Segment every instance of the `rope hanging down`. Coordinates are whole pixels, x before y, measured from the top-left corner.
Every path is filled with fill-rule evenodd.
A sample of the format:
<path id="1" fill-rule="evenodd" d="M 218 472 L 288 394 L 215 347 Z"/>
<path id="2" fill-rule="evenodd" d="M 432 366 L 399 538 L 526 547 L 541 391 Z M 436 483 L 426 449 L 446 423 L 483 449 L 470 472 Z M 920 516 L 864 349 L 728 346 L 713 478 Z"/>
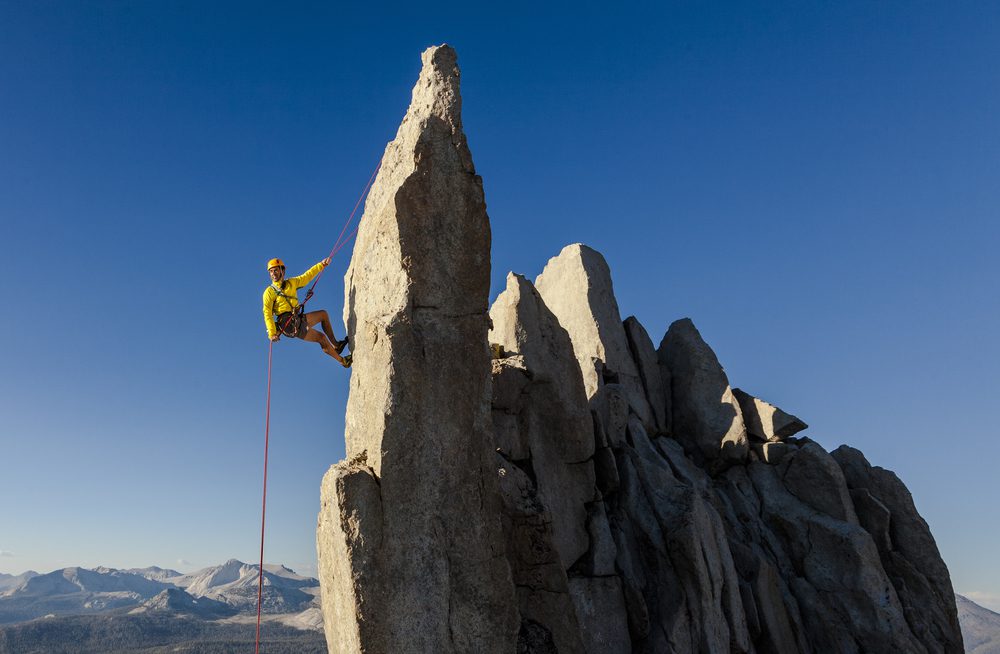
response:
<path id="1" fill-rule="evenodd" d="M 265 439 L 261 528 L 260 558 L 258 586 L 256 633 L 255 640 L 255 654 L 259 654 L 260 648 L 260 635 L 262 604 L 262 595 L 266 507 L 269 435 L 272 357 L 273 349 L 273 341 L 269 341 L 265 423 Z M 361 203 L 366 196 L 380 168 L 381 162 L 376 167 L 364 188 L 349 217 L 345 223 L 337 240 L 328 257 L 332 258 L 354 237 L 360 226 L 360 221 L 345 239 L 344 234 L 351 223 Z M 325 267 L 319 273 L 308 290 L 306 296 L 300 306 L 304 307 L 307 301 L 313 296 L 315 286 L 325 271 Z"/>
<path id="2" fill-rule="evenodd" d="M 259 654 L 262 598 L 262 590 L 264 547 L 264 535 L 266 508 L 269 431 L 271 372 L 272 364 L 273 341 L 269 341 L 266 406 L 265 429 L 265 448 L 264 459 L 263 492 L 261 531 L 260 560 L 257 607 L 257 617 L 255 643 L 255 654 Z"/>
<path id="3" fill-rule="evenodd" d="M 344 234 L 351 223 L 362 201 L 366 196 L 370 187 L 374 180 L 380 168 L 381 161 L 376 167 L 364 188 L 349 217 L 345 223 L 335 243 L 328 256 L 329 259 L 336 255 L 354 236 L 357 232 L 360 226 L 360 220 L 348 236 L 344 239 Z M 303 301 L 300 306 L 304 306 L 313 295 L 316 286 L 327 268 L 323 268 L 319 273 L 310 286 Z"/>

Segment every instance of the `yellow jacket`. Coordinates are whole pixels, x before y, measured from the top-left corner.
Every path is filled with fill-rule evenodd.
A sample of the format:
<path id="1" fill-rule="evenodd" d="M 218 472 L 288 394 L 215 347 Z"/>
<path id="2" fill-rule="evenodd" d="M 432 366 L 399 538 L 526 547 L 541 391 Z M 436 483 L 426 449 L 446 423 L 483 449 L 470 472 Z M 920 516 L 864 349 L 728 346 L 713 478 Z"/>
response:
<path id="1" fill-rule="evenodd" d="M 306 286 L 326 265 L 321 261 L 299 276 L 284 279 L 282 283 L 281 294 L 278 293 L 278 289 L 273 282 L 263 291 L 263 312 L 265 324 L 269 338 L 273 338 L 278 330 L 273 316 L 286 312 L 292 311 L 299 303 L 297 297 L 297 289 Z"/>

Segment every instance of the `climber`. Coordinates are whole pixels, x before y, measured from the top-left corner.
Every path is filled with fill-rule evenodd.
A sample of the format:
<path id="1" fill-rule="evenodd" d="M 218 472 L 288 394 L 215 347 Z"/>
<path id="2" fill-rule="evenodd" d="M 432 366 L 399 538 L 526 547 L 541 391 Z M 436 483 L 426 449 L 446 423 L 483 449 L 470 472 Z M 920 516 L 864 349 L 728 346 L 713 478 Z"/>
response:
<path id="1" fill-rule="evenodd" d="M 272 342 L 279 340 L 281 334 L 320 344 L 324 352 L 334 358 L 346 368 L 352 365 L 352 355 L 340 356 L 349 340 L 336 341 L 327 311 L 321 310 L 304 313 L 304 307 L 300 305 L 297 295 L 297 289 L 304 287 L 324 268 L 330 264 L 330 258 L 324 259 L 299 276 L 285 279 L 285 265 L 281 259 L 275 258 L 267 262 L 267 270 L 273 282 L 263 292 L 263 313 L 268 336 Z M 312 328 L 317 323 L 321 324 L 323 332 Z"/>

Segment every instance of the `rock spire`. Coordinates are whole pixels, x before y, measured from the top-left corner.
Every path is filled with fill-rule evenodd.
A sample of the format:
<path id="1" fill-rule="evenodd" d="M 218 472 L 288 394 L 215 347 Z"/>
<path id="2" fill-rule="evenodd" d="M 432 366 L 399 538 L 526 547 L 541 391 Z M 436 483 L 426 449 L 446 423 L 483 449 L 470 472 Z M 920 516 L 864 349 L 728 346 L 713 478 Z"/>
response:
<path id="1" fill-rule="evenodd" d="M 345 318 L 354 358 L 346 420 L 347 461 L 331 468 L 323 482 L 318 547 L 326 633 L 330 652 L 512 652 L 518 626 L 509 569 L 502 549 L 490 419 L 490 357 L 487 343 L 490 260 L 490 231 L 481 179 L 476 173 L 462 128 L 456 51 L 446 45 L 427 49 L 409 108 L 394 140 L 388 145 L 367 203 L 345 283 Z"/>

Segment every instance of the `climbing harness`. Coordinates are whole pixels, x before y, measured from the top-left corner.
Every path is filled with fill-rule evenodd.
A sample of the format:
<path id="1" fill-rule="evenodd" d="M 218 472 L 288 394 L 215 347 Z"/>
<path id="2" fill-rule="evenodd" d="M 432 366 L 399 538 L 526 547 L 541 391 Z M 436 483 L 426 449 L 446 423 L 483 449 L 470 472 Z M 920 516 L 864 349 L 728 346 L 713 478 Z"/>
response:
<path id="1" fill-rule="evenodd" d="M 269 341 L 265 423 L 265 437 L 261 526 L 260 559 L 259 569 L 255 647 L 255 654 L 260 653 L 260 635 L 262 604 L 263 572 L 267 486 L 271 386 L 272 357 L 274 341 Z M 356 234 L 360 226 L 360 218 L 358 223 L 346 238 L 344 236 L 361 203 L 366 196 L 380 168 L 381 161 L 371 175 L 352 211 L 344 225 L 338 238 L 327 258 L 332 259 Z M 314 290 L 326 267 L 324 267 L 314 280 L 302 302 L 291 312 L 287 312 L 278 316 L 279 321 L 287 314 L 293 315 L 286 318 L 286 324 L 295 316 L 296 323 L 305 322 L 304 306 L 314 294 Z M 300 324 L 294 324 L 294 334 L 300 329 Z M 279 328 L 284 334 L 286 329 L 279 324 Z M 280 289 L 274 288 L 279 294 L 284 295 Z"/>
<path id="2" fill-rule="evenodd" d="M 292 338 L 303 337 L 307 329 L 306 320 L 303 312 L 303 308 L 300 306 L 295 308 L 292 312 L 287 312 L 277 315 L 277 321 L 281 333 L 286 336 Z"/>
<path id="3" fill-rule="evenodd" d="M 281 292 L 287 280 L 283 280 L 281 288 L 277 287 L 272 282 L 271 287 L 275 292 L 276 296 L 272 306 L 272 313 L 273 315 L 277 302 L 277 296 L 284 297 L 292 308 L 292 311 L 280 313 L 276 315 L 276 324 L 283 335 L 290 337 L 301 337 L 305 331 L 304 327 L 307 328 L 306 321 L 304 314 L 304 306 L 305 302 L 296 306 L 292 302 L 298 300 Z M 311 296 L 311 290 L 307 295 L 306 300 Z"/>

